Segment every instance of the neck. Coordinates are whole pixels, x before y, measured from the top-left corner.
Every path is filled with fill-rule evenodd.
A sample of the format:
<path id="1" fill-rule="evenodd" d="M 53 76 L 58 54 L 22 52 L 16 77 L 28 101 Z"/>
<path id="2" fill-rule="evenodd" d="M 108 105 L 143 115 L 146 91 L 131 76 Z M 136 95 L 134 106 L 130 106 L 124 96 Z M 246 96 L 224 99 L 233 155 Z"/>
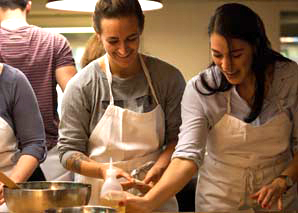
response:
<path id="1" fill-rule="evenodd" d="M 27 26 L 28 24 L 26 20 L 26 12 L 21 10 L 22 9 L 18 9 L 12 10 L 8 9 L 4 11 L 2 10 L 1 9 L 0 21 L 1 27 L 3 27 L 9 29 L 15 29 L 23 26 Z"/>
<path id="2" fill-rule="evenodd" d="M 252 73 L 244 82 L 236 86 L 237 91 L 240 96 L 241 97 L 247 102 L 249 106 L 252 106 L 255 93 L 255 77 Z"/>
<path id="3" fill-rule="evenodd" d="M 136 74 L 142 70 L 139 58 L 137 55 L 135 62 L 128 67 L 126 68 L 119 67 L 117 64 L 114 64 L 110 62 L 110 67 L 112 74 L 113 75 L 122 78 L 128 78 L 135 75 Z"/>

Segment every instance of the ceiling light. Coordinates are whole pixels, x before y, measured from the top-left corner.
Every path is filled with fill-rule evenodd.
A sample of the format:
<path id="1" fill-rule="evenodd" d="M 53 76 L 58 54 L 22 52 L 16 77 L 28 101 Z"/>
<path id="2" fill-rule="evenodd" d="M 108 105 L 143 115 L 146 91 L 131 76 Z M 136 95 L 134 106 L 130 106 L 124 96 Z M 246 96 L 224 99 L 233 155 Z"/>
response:
<path id="1" fill-rule="evenodd" d="M 46 6 L 47 8 L 67 11 L 86 12 L 94 12 L 95 6 L 97 0 L 48 0 Z M 163 7 L 161 0 L 139 0 L 139 2 L 141 6 L 143 11 L 155 10 L 160 9 Z"/>

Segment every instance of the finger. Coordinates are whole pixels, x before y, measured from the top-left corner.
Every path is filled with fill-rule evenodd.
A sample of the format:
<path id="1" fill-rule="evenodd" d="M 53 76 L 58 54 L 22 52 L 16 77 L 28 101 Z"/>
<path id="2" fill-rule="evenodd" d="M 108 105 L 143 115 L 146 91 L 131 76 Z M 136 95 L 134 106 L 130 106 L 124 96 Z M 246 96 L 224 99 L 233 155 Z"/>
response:
<path id="1" fill-rule="evenodd" d="M 135 187 L 135 182 L 131 182 L 128 181 L 124 182 L 120 182 L 120 183 L 125 191 L 126 190 L 127 190 L 131 188 Z"/>
<path id="2" fill-rule="evenodd" d="M 279 210 L 282 210 L 283 208 L 283 204 L 281 195 L 278 199 L 277 205 Z"/>
<path id="3" fill-rule="evenodd" d="M 148 192 L 152 187 L 148 184 L 145 184 L 144 182 L 137 180 L 136 181 L 136 188 L 144 194 Z"/>
<path id="4" fill-rule="evenodd" d="M 274 195 L 273 195 L 271 200 L 269 202 L 267 206 L 268 209 L 271 209 L 274 204 L 278 201 L 278 198 Z"/>
<path id="5" fill-rule="evenodd" d="M 149 184 L 152 180 L 152 176 L 151 175 L 149 176 L 146 175 L 146 176 L 143 181 L 145 184 Z"/>
<path id="6" fill-rule="evenodd" d="M 261 192 L 259 191 L 255 193 L 250 195 L 250 198 L 255 199 L 257 199 L 259 196 Z"/>
<path id="7" fill-rule="evenodd" d="M 274 202 L 275 197 L 273 195 L 275 194 L 271 191 L 266 192 L 268 193 L 262 193 L 259 198 L 258 201 L 262 208 L 267 208 L 268 205 L 271 200 L 273 199 Z"/>
<path id="8" fill-rule="evenodd" d="M 268 196 L 266 191 L 262 191 L 259 195 L 257 201 L 259 205 L 260 203 L 261 207 L 264 200 L 266 197 L 267 196 Z M 271 196 L 268 198 L 267 199 L 271 198 Z"/>
<path id="9" fill-rule="evenodd" d="M 117 178 L 122 177 L 123 177 L 128 180 L 128 181 L 133 182 L 133 178 L 127 173 L 122 171 L 119 173 L 118 172 Z"/>

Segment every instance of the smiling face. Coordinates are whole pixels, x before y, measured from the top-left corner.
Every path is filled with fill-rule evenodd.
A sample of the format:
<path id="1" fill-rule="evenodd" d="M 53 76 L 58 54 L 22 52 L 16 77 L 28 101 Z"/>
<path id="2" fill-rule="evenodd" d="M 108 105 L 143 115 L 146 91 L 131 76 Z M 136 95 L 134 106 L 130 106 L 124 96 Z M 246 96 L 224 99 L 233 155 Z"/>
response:
<path id="1" fill-rule="evenodd" d="M 126 16 L 128 17 L 112 18 L 106 18 L 102 19 L 101 24 L 101 28 L 102 30 L 100 35 L 99 35 L 105 50 L 108 55 L 109 60 L 111 67 L 116 67 L 124 69 L 128 68 L 132 66 L 136 63 L 137 59 L 139 45 L 140 39 L 140 35 L 141 33 L 138 27 L 138 21 L 136 16 Z"/>
<path id="2" fill-rule="evenodd" d="M 247 42 L 240 39 L 231 39 L 231 43 L 229 48 L 227 40 L 222 36 L 216 33 L 212 33 L 210 37 L 211 53 L 213 62 L 221 69 L 221 71 L 225 76 L 229 83 L 235 85 L 239 85 L 244 84 L 252 79 L 253 79 L 253 74 L 251 68 L 252 63 L 253 59 L 253 47 Z"/>

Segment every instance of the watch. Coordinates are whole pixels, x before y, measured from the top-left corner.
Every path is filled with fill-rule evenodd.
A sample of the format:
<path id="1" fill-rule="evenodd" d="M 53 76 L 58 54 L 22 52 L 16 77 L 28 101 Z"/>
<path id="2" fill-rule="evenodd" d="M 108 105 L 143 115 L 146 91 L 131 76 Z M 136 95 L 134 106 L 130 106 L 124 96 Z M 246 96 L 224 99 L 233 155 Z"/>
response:
<path id="1" fill-rule="evenodd" d="M 291 177 L 287 175 L 281 175 L 277 176 L 277 178 L 281 178 L 285 180 L 286 182 L 287 189 L 285 190 L 287 190 L 293 186 L 294 184 L 294 183 Z"/>

